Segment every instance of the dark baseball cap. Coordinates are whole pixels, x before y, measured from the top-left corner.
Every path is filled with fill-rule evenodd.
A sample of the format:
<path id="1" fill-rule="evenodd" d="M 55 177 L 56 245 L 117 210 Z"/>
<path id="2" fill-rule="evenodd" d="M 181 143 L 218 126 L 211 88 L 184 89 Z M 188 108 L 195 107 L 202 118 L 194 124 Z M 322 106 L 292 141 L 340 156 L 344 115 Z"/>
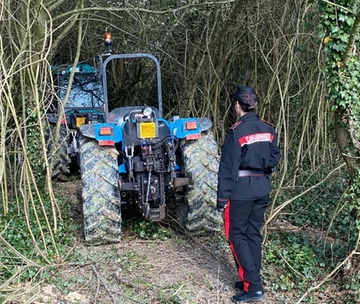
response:
<path id="1" fill-rule="evenodd" d="M 258 98 L 256 93 L 253 87 L 247 86 L 238 86 L 235 93 L 232 96 L 233 99 L 239 101 L 239 102 L 244 104 L 249 105 L 249 108 L 253 108 L 255 107 L 255 103 L 258 102 Z"/>

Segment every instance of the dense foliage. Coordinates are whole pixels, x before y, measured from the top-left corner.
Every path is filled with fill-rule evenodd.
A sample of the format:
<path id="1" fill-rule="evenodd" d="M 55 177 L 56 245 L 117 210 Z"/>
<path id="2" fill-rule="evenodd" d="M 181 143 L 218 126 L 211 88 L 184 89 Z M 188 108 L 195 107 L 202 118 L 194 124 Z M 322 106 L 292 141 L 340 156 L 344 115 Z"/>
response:
<path id="1" fill-rule="evenodd" d="M 360 64 L 356 45 L 359 41 L 359 35 L 358 31 L 360 19 L 359 6 L 357 1 L 337 1 L 336 5 L 330 5 L 327 3 L 320 1 L 319 8 L 321 19 L 319 26 L 319 36 L 323 39 L 324 51 L 327 59 L 324 63 L 322 72 L 326 81 L 326 85 L 328 89 L 328 98 L 331 103 L 331 107 L 335 114 L 335 124 L 337 132 L 337 137 L 340 149 L 349 169 L 350 175 L 349 189 L 346 193 L 346 203 L 348 204 L 353 216 L 352 222 L 359 232 L 360 224 L 358 220 L 358 215 L 360 211 L 360 202 L 359 198 L 360 190 L 359 146 L 360 127 L 359 122 L 360 113 L 359 96 Z M 352 245 L 356 248 L 358 240 L 356 234 L 352 237 Z"/>
<path id="2" fill-rule="evenodd" d="M 278 285 L 273 289 L 287 291 L 294 288 L 304 291 L 336 269 L 352 250 L 357 250 L 357 236 L 359 229 L 359 208 L 360 176 L 358 167 L 360 126 L 359 86 L 360 66 L 357 49 L 359 14 L 357 1 L 265 1 L 205 1 L 201 0 L 187 1 L 174 0 L 134 1 L 21 1 L 4 0 L 0 5 L 1 22 L 0 53 L 0 201 L 3 207 L 0 223 L 0 255 L 7 259 L 0 262 L 0 274 L 9 279 L 13 273 L 12 265 L 18 263 L 43 265 L 61 259 L 65 247 L 71 242 L 70 215 L 66 205 L 54 193 L 50 178 L 50 164 L 45 155 L 46 146 L 44 114 L 52 98 L 50 65 L 83 62 L 92 64 L 94 55 L 104 51 L 101 39 L 105 30 L 110 30 L 114 37 L 114 51 L 124 53 L 144 52 L 156 55 L 161 61 L 165 115 L 208 117 L 213 121 L 213 130 L 220 147 L 227 129 L 235 120 L 230 95 L 236 84 L 252 84 L 260 97 L 259 115 L 276 125 L 282 156 L 281 164 L 273 176 L 272 202 L 268 209 L 264 232 L 287 223 L 295 229 L 266 234 L 266 271 L 270 273 L 272 267 L 279 267 Z M 140 66 L 134 71 L 127 71 L 122 80 L 116 77 L 115 70 L 123 67 L 113 66 L 114 73 L 108 86 L 113 96 L 110 107 L 115 107 L 135 96 L 142 80 L 138 77 Z M 134 230 L 141 238 L 163 239 L 171 236 L 168 231 L 146 223 L 136 223 Z M 353 280 L 358 274 L 350 273 L 348 289 L 357 287 Z M 33 243 L 23 243 L 24 238 L 31 238 Z"/>

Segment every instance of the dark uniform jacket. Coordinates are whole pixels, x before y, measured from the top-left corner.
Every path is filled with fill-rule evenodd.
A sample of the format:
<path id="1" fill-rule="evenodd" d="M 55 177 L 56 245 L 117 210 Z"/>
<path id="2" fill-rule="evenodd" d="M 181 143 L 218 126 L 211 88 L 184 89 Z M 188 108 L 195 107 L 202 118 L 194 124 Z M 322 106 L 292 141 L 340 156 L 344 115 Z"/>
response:
<path id="1" fill-rule="evenodd" d="M 269 194 L 271 189 L 269 172 L 277 166 L 280 158 L 280 153 L 277 144 L 277 136 L 274 127 L 269 123 L 259 119 L 259 116 L 253 111 L 242 116 L 229 130 L 225 138 L 222 150 L 218 175 L 218 188 L 217 197 L 218 201 L 237 200 L 254 200 Z M 257 170 L 258 174 L 239 177 L 239 170 Z"/>

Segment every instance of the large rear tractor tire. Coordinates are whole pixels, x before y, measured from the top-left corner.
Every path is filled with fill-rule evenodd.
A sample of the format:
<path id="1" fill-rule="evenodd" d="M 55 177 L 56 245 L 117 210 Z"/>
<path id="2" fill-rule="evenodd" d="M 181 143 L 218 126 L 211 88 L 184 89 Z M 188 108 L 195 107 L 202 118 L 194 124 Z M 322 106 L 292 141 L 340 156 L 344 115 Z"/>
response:
<path id="1" fill-rule="evenodd" d="M 118 168 L 117 161 L 118 151 L 111 147 L 101 147 L 96 140 L 80 136 L 80 164 L 82 187 L 84 233 L 85 241 L 95 245 L 118 242 L 121 240 L 121 211 L 120 196 L 118 188 Z"/>
<path id="2" fill-rule="evenodd" d="M 206 133 L 202 133 L 202 137 L 198 140 L 186 141 L 181 144 L 183 163 L 186 175 L 192 177 L 194 184 L 187 186 L 185 194 L 185 204 L 178 205 L 177 213 L 178 219 L 183 226 L 191 233 L 195 235 L 204 234 L 211 232 L 219 231 L 222 225 L 223 219 L 222 214 L 216 209 L 217 189 L 217 185 L 218 181 L 217 177 L 220 157 L 218 153 L 217 144 L 212 133 L 209 131 Z"/>
<path id="3" fill-rule="evenodd" d="M 55 143 L 56 133 L 56 126 L 51 126 L 45 130 L 45 139 L 47 143 L 47 156 L 49 160 L 52 167 L 52 172 L 51 176 L 53 180 L 60 181 L 64 182 L 67 181 L 71 173 L 70 168 L 71 162 L 71 158 L 67 152 L 68 148 L 68 137 L 69 135 L 65 127 L 60 126 L 58 139 Z"/>

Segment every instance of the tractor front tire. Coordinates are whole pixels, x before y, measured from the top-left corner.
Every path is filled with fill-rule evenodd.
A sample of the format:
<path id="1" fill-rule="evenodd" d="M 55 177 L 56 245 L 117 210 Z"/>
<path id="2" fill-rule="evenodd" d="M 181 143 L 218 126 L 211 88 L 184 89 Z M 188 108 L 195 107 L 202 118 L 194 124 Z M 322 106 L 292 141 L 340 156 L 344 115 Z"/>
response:
<path id="1" fill-rule="evenodd" d="M 178 219 L 183 226 L 191 233 L 195 235 L 206 234 L 210 232 L 219 231 L 223 222 L 222 214 L 216 209 L 217 191 L 217 177 L 220 157 L 218 153 L 217 144 L 211 131 L 209 131 L 206 133 L 202 133 L 202 137 L 199 140 L 185 141 L 181 144 L 183 163 L 186 176 L 191 176 L 194 183 L 188 186 L 185 193 L 185 205 L 179 205 L 177 212 Z"/>
<path id="2" fill-rule="evenodd" d="M 82 188 L 83 212 L 84 234 L 85 240 L 94 245 L 118 242 L 121 242 L 121 213 L 120 196 L 118 188 L 118 167 L 117 163 L 118 151 L 112 147 L 101 147 L 96 140 L 80 136 L 80 164 Z"/>

